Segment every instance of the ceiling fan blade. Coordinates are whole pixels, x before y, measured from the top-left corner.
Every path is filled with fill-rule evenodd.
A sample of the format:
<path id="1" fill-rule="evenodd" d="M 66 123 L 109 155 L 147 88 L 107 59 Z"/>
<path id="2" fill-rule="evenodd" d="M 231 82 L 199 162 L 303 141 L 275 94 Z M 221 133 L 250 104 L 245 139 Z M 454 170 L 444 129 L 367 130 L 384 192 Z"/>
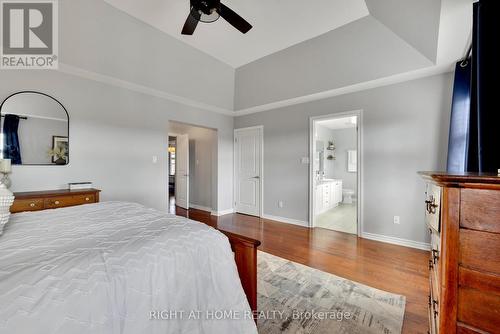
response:
<path id="1" fill-rule="evenodd" d="M 221 17 L 223 18 L 229 23 L 241 32 L 245 34 L 253 27 L 248 22 L 232 10 L 223 4 L 221 2 L 220 7 L 218 11 Z"/>
<path id="2" fill-rule="evenodd" d="M 198 11 L 192 10 L 188 16 L 184 25 L 181 33 L 184 35 L 192 35 L 194 32 L 201 16 Z"/>

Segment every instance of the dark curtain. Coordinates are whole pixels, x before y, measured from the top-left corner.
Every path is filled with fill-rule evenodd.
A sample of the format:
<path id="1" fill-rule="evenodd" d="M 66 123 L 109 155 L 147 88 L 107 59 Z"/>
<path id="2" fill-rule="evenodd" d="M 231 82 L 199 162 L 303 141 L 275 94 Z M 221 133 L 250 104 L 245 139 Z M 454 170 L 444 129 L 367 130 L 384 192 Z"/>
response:
<path id="1" fill-rule="evenodd" d="M 468 149 L 468 139 L 471 104 L 470 94 L 471 92 L 471 69 L 472 65 L 470 59 L 456 63 L 453 93 L 452 110 L 450 123 L 449 142 L 448 152 L 447 171 L 453 173 L 466 172 Z"/>
<path id="2" fill-rule="evenodd" d="M 468 148 L 467 171 L 473 172 L 496 173 L 500 167 L 500 132 L 499 128 L 500 122 L 500 111 L 498 107 L 500 96 L 497 83 L 500 77 L 500 21 L 498 17 L 500 13 L 500 0 L 482 0 L 474 4 L 473 20 L 472 74 L 470 128 Z"/>
<path id="3" fill-rule="evenodd" d="M 452 172 L 470 172 L 497 173 L 500 168 L 500 111 L 497 106 L 500 101 L 500 95 L 496 83 L 500 77 L 500 21 L 497 17 L 500 13 L 500 0 L 481 0 L 473 4 L 473 33 L 472 54 L 471 58 L 458 62 L 455 71 L 455 77 L 450 128 L 447 171 Z"/>
<path id="4" fill-rule="evenodd" d="M 4 141 L 3 154 L 4 159 L 11 159 L 11 163 L 16 165 L 22 164 L 18 134 L 18 130 L 20 118 L 16 115 L 11 115 L 7 114 L 5 116 L 3 128 L 4 137 Z"/>

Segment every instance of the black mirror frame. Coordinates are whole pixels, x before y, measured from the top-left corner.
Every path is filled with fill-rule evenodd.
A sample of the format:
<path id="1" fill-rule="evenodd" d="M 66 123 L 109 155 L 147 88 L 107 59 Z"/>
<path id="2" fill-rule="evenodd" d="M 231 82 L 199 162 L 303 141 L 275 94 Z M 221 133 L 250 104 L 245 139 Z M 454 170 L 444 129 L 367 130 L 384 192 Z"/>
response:
<path id="1" fill-rule="evenodd" d="M 12 97 L 20 94 L 29 93 L 42 95 L 50 98 L 58 103 L 63 109 L 66 113 L 68 122 L 68 127 L 67 131 L 68 135 L 68 159 L 67 163 L 63 165 L 51 164 L 28 164 L 14 165 L 17 166 L 55 166 L 64 167 L 69 165 L 70 163 L 70 118 L 69 114 L 67 110 L 61 102 L 52 96 L 48 94 L 36 91 L 32 91 L 29 90 L 25 91 L 20 91 L 12 94 L 5 98 L 1 104 L 0 105 L 0 118 L 2 114 L 2 108 L 5 102 Z M 0 133 L 3 134 L 3 128 L 1 128 Z"/>

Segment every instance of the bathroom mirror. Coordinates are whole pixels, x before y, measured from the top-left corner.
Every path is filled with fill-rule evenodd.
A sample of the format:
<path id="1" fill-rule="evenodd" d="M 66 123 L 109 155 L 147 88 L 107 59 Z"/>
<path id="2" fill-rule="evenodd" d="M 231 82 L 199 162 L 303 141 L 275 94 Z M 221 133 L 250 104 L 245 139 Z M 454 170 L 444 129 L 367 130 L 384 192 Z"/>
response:
<path id="1" fill-rule="evenodd" d="M 6 98 L 0 106 L 1 126 L 1 138 L 0 147 L 1 158 L 10 159 L 13 165 L 65 165 L 69 163 L 69 116 L 64 106 L 56 99 L 46 94 L 32 91 L 26 91 L 13 94 Z"/>

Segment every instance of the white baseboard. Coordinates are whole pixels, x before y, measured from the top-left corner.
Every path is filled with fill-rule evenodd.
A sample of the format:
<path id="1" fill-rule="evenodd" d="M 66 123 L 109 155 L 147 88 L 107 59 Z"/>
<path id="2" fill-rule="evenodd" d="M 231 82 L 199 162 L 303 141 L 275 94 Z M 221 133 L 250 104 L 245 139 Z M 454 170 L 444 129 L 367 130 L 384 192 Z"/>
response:
<path id="1" fill-rule="evenodd" d="M 262 218 L 280 222 L 296 225 L 304 227 L 308 227 L 309 225 L 309 223 L 305 221 L 298 220 L 284 217 L 270 215 L 264 214 Z"/>
<path id="2" fill-rule="evenodd" d="M 208 207 L 197 205 L 198 204 L 189 203 L 189 207 L 192 208 L 200 210 L 205 211 L 211 212 L 212 210 L 213 209 Z"/>
<path id="3" fill-rule="evenodd" d="M 430 243 L 419 242 L 411 240 L 394 237 L 386 236 L 378 234 L 363 232 L 362 234 L 362 238 L 383 242 L 402 246 L 419 249 L 428 251 L 430 248 Z"/>
<path id="4" fill-rule="evenodd" d="M 234 209 L 226 209 L 228 210 L 216 211 L 211 211 L 211 215 L 216 216 L 221 216 L 234 213 L 235 212 Z"/>

